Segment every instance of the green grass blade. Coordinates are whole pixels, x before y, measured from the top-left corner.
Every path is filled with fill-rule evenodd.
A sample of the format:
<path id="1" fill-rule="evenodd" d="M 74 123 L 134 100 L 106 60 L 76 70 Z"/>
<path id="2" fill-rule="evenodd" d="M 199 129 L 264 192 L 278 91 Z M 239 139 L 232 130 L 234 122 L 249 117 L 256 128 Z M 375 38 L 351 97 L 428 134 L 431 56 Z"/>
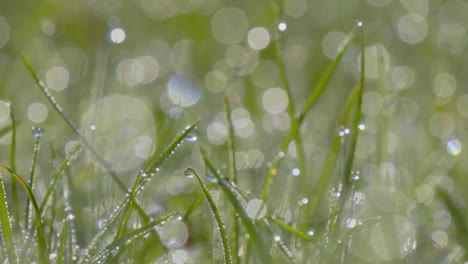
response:
<path id="1" fill-rule="evenodd" d="M 154 174 L 153 172 L 159 172 L 159 166 L 170 157 L 189 135 L 192 131 L 196 129 L 196 125 L 198 124 L 199 120 L 197 120 L 185 128 L 176 139 L 174 139 L 164 151 L 159 155 L 153 155 L 153 157 L 149 158 L 143 170 L 138 174 L 134 183 L 131 193 L 132 197 L 133 197 L 144 187 L 145 183 L 148 183 Z M 117 236 L 114 238 L 117 239 L 125 232 L 125 228 L 129 219 L 131 215 L 131 206 L 126 207 L 124 215 L 118 229 Z"/>
<path id="2" fill-rule="evenodd" d="M 149 158 L 143 171 L 139 173 L 136 179 L 131 192 L 131 196 L 127 196 L 115 209 L 113 213 L 109 218 L 106 225 L 95 235 L 86 249 L 84 256 L 78 263 L 83 263 L 87 262 L 96 249 L 97 245 L 102 239 L 104 235 L 109 229 L 110 225 L 114 223 L 123 211 L 124 215 L 118 229 L 119 230 L 115 240 L 119 239 L 119 237 L 123 235 L 126 224 L 131 214 L 130 205 L 132 201 L 130 197 L 134 197 L 144 186 L 150 179 L 150 175 L 155 171 L 159 171 L 159 166 L 170 157 L 175 150 L 183 143 L 188 134 L 194 130 L 199 121 L 197 120 L 185 128 L 179 136 L 171 142 L 167 148 L 159 156 L 154 154 L 152 158 Z M 143 222 L 148 222 L 150 218 L 143 218 Z"/>
<path id="3" fill-rule="evenodd" d="M 39 209 L 41 213 L 41 215 L 44 211 L 45 207 L 47 204 L 48 200 L 53 192 L 54 192 L 57 186 L 57 184 L 61 176 L 64 172 L 67 167 L 69 167 L 70 162 L 75 154 L 80 150 L 81 146 L 80 144 L 76 144 L 66 157 L 62 163 L 59 169 L 56 174 L 52 177 L 52 181 L 47 190 L 42 202 L 41 203 Z"/>
<path id="4" fill-rule="evenodd" d="M 37 235 L 37 239 L 39 258 L 39 264 L 46 264 L 48 261 L 48 250 L 43 233 L 42 227 L 42 223 L 39 209 L 35 198 L 31 190 L 26 182 L 17 174 L 10 168 L 0 164 L 0 168 L 2 168 L 9 172 L 23 187 L 32 203 L 33 207 L 35 211 L 35 222 Z"/>
<path id="5" fill-rule="evenodd" d="M 335 167 L 336 162 L 341 148 L 342 142 L 342 138 L 337 132 L 330 147 L 330 150 L 325 160 L 323 169 L 316 187 L 315 192 L 311 200 L 309 209 L 311 217 L 313 215 L 318 204 L 327 189 L 328 182 L 331 175 Z M 358 85 L 351 93 L 348 99 L 345 109 L 338 127 L 343 126 L 347 121 L 350 116 L 351 109 L 358 96 L 360 90 Z"/>
<path id="6" fill-rule="evenodd" d="M 84 251 L 83 257 L 78 261 L 78 264 L 87 263 L 89 262 L 89 260 L 96 250 L 98 245 L 102 240 L 104 236 L 109 230 L 111 225 L 116 222 L 116 221 L 121 214 L 129 204 L 130 199 L 129 197 L 125 197 L 123 201 L 117 205 L 112 213 L 107 219 L 106 223 L 100 230 L 97 234 L 95 234 L 91 241 Z"/>
<path id="7" fill-rule="evenodd" d="M 354 119 L 352 123 L 352 137 L 349 152 L 349 156 L 346 162 L 345 169 L 345 181 L 344 179 L 345 186 L 350 184 L 352 180 L 350 176 L 354 159 L 356 147 L 360 129 L 359 127 L 362 117 L 362 103 L 365 86 L 365 47 L 364 34 L 362 26 L 358 29 L 360 29 L 360 39 L 361 53 L 360 66 L 361 70 L 358 97 L 356 105 L 356 111 Z"/>
<path id="8" fill-rule="evenodd" d="M 13 108 L 11 104 L 10 105 L 10 110 L 11 130 L 12 132 L 11 136 L 10 155 L 10 168 L 15 171 L 16 171 L 16 146 L 17 128 L 17 124 Z M 11 184 L 12 196 L 12 204 L 14 208 L 18 208 L 19 203 L 18 201 L 17 182 L 12 180 Z M 19 223 L 19 210 L 15 210 L 14 216 L 15 214 L 16 223 Z"/>
<path id="9" fill-rule="evenodd" d="M 196 129 L 197 124 L 199 123 L 199 119 L 194 122 L 186 127 L 178 137 L 172 141 L 170 145 L 164 150 L 162 154 L 158 156 L 154 155 L 153 157 L 148 160 L 147 164 L 144 169 L 144 172 L 149 173 L 155 171 L 166 159 L 170 157 L 175 150 L 182 144 L 184 140 L 192 131 Z"/>
<path id="10" fill-rule="evenodd" d="M 208 201 L 211 209 L 215 216 L 222 242 L 223 247 L 224 259 L 224 264 L 232 264 L 232 256 L 228 240 L 227 232 L 226 232 L 224 223 L 218 210 L 216 205 L 213 200 L 208 190 L 208 189 L 204 183 L 201 178 L 195 170 L 191 168 L 187 168 L 184 172 L 185 177 L 191 177 L 195 176 L 198 181 L 207 201 Z"/>
<path id="11" fill-rule="evenodd" d="M 267 219 L 274 223 L 283 229 L 307 241 L 309 241 L 313 240 L 313 236 L 310 236 L 303 232 L 281 221 L 277 219 L 270 216 L 267 216 Z"/>
<path id="12" fill-rule="evenodd" d="M 123 182 L 116 174 L 111 168 L 109 164 L 101 157 L 89 142 L 82 134 L 78 128 L 70 118 L 66 114 L 56 100 L 49 91 L 49 90 L 45 85 L 39 78 L 31 64 L 25 54 L 21 53 L 22 58 L 24 63 L 31 74 L 37 86 L 38 86 L 52 106 L 70 127 L 78 136 L 82 141 L 84 145 L 93 155 L 98 161 L 106 170 L 110 174 L 112 179 L 116 182 L 119 188 L 125 193 L 130 196 L 133 203 L 141 218 L 148 222 L 149 218 L 138 203 L 127 189 Z"/>
<path id="13" fill-rule="evenodd" d="M 231 106 L 227 96 L 225 94 L 224 99 L 225 113 L 228 133 L 227 140 L 229 168 L 229 178 L 232 182 L 237 183 L 237 175 L 235 155 L 234 132 L 234 128 L 231 117 Z M 239 239 L 238 235 L 239 231 L 239 226 L 238 219 L 234 210 L 230 213 L 232 214 L 233 224 L 230 232 L 232 249 L 233 252 L 238 252 L 239 244 Z M 240 263 L 238 254 L 234 254 L 234 263 Z"/>
<path id="14" fill-rule="evenodd" d="M 161 217 L 156 220 L 152 221 L 145 225 L 128 233 L 120 238 L 118 240 L 114 241 L 92 257 L 88 263 L 99 263 L 111 255 L 111 254 L 116 253 L 124 248 L 123 246 L 127 246 L 132 243 L 136 241 L 136 240 L 154 230 L 154 227 L 164 221 L 174 218 L 175 213 L 170 213 Z"/>
<path id="15" fill-rule="evenodd" d="M 34 182 L 35 170 L 37 163 L 38 156 L 40 151 L 40 140 L 41 136 L 37 137 L 36 136 L 36 140 L 34 144 L 33 151 L 33 157 L 31 166 L 30 171 L 30 175 L 28 183 L 29 188 L 32 190 L 34 189 Z M 30 224 L 31 220 L 29 215 L 30 207 L 30 202 L 29 198 L 27 198 L 26 203 L 25 223 L 25 227 L 28 231 L 30 228 Z M 37 127 L 33 127 L 33 132 L 36 128 Z"/>
<path id="16" fill-rule="evenodd" d="M 57 264 L 63 264 L 64 262 L 65 253 L 67 238 L 67 231 L 68 227 L 66 219 L 65 221 L 64 219 L 60 237 L 60 242 L 59 247 L 57 253 Z"/>
<path id="17" fill-rule="evenodd" d="M 187 210 L 184 215 L 183 218 L 183 220 L 187 220 L 190 216 L 195 210 L 196 209 L 200 206 L 204 198 L 204 194 L 200 194 L 197 198 Z M 208 184 L 207 189 L 210 190 L 214 185 L 215 184 L 212 183 Z"/>
<path id="18" fill-rule="evenodd" d="M 274 242 L 280 250 L 281 253 L 285 256 L 289 263 L 297 263 L 297 261 L 295 260 L 291 251 L 286 245 L 280 236 L 275 234 L 271 226 L 267 220 L 263 219 L 262 223 L 266 228 L 269 233 L 273 238 Z"/>
<path id="19" fill-rule="evenodd" d="M 5 254 L 9 263 L 18 264 L 18 259 L 16 247 L 14 242 L 11 221 L 8 210 L 7 199 L 5 189 L 4 190 L 3 178 L 0 173 L 0 218 L 1 234 L 2 241 L 1 239 L 2 249 L 3 253 Z"/>
<path id="20" fill-rule="evenodd" d="M 224 103 L 226 120 L 227 130 L 228 134 L 227 139 L 228 154 L 229 166 L 229 179 L 234 182 L 237 182 L 237 177 L 236 166 L 235 155 L 234 134 L 234 128 L 232 123 L 231 114 L 231 108 L 230 103 L 226 95 L 225 95 L 224 99 Z"/>
<path id="21" fill-rule="evenodd" d="M 354 38 L 355 30 L 352 30 L 348 35 L 346 39 L 342 45 L 340 51 L 337 56 L 321 76 L 318 82 L 317 82 L 312 90 L 312 94 L 308 97 L 307 101 L 298 118 L 292 120 L 296 120 L 296 122 L 293 122 L 292 127 L 290 131 L 280 147 L 280 153 L 285 153 L 290 143 L 296 136 L 299 132 L 298 131 L 305 117 L 306 116 L 322 94 L 327 86 L 331 78 L 335 72 L 338 65 L 345 53 L 351 42 Z M 264 181 L 262 189 L 262 200 L 266 201 L 273 176 L 276 175 L 277 169 L 284 155 L 277 155 L 272 164 L 268 170 L 268 173 Z"/>
<path id="22" fill-rule="evenodd" d="M 1 129 L 0 130 L 0 138 L 2 137 L 12 130 L 12 126 L 10 125 L 5 127 Z"/>
<path id="23" fill-rule="evenodd" d="M 261 264 L 268 264 L 272 263 L 270 254 L 265 242 L 258 232 L 256 225 L 248 215 L 238 198 L 236 194 L 232 191 L 227 182 L 223 180 L 217 169 L 214 165 L 209 159 L 204 150 L 202 148 L 201 152 L 206 163 L 209 169 L 218 182 L 223 192 L 228 198 L 234 209 L 240 218 L 242 223 L 250 238 L 259 258 Z"/>
<path id="24" fill-rule="evenodd" d="M 347 37 L 340 47 L 340 51 L 337 56 L 325 71 L 322 75 L 317 83 L 312 90 L 312 94 L 308 98 L 306 103 L 298 118 L 298 123 L 302 123 L 305 117 L 313 106 L 314 106 L 318 99 L 323 93 L 329 82 L 331 78 L 336 71 L 336 69 L 350 44 L 354 38 L 355 32 L 354 28 L 348 35 Z"/>

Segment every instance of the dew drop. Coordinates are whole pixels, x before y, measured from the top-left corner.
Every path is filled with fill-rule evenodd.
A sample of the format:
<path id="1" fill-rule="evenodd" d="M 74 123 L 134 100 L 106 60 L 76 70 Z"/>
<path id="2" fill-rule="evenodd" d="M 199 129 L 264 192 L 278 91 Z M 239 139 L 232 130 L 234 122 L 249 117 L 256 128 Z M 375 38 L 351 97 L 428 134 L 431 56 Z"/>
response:
<path id="1" fill-rule="evenodd" d="M 278 242 L 279 240 L 280 242 L 281 238 L 279 235 L 275 235 L 274 238 L 274 240 Z"/>
<path id="2" fill-rule="evenodd" d="M 44 136 L 45 134 L 45 129 L 41 127 L 39 127 L 33 126 L 32 129 L 32 134 L 34 138 L 40 138 Z"/>
<path id="3" fill-rule="evenodd" d="M 292 171 L 292 175 L 295 176 L 299 176 L 300 174 L 300 170 L 298 168 L 294 168 Z"/>
<path id="4" fill-rule="evenodd" d="M 67 216 L 67 220 L 71 221 L 75 219 L 75 216 L 72 214 L 68 214 Z"/>
<path id="5" fill-rule="evenodd" d="M 362 131 L 366 129 L 366 125 L 364 123 L 360 123 L 358 126 L 358 128 Z"/>
<path id="6" fill-rule="evenodd" d="M 343 137 L 345 134 L 345 132 L 343 131 L 339 131 L 338 135 L 341 137 Z"/>
<path id="7" fill-rule="evenodd" d="M 94 131 L 95 129 L 96 131 L 96 125 L 95 124 L 91 124 L 90 127 L 90 129 Z"/>
<path id="8" fill-rule="evenodd" d="M 285 153 L 283 152 L 279 152 L 278 156 L 281 158 L 283 158 L 285 155 Z"/>
<path id="9" fill-rule="evenodd" d="M 282 22 L 278 24 L 278 29 L 281 31 L 285 31 L 287 28 L 287 24 L 284 22 Z"/>
<path id="10" fill-rule="evenodd" d="M 307 232 L 307 235 L 312 237 L 313 235 L 314 237 L 314 232 L 315 231 L 311 230 Z"/>
<path id="11" fill-rule="evenodd" d="M 347 134 L 348 134 L 350 133 L 350 129 L 346 128 L 345 130 L 344 128 L 344 133 Z"/>
<path id="12" fill-rule="evenodd" d="M 193 178 L 195 174 L 195 171 L 191 168 L 186 168 L 184 172 L 184 176 L 187 178 Z"/>
<path id="13" fill-rule="evenodd" d="M 189 142 L 193 142 L 197 141 L 198 137 L 195 133 L 191 134 L 193 133 L 189 133 L 185 138 L 184 136 L 184 141 Z"/>
<path id="14" fill-rule="evenodd" d="M 207 179 L 208 181 L 216 184 L 217 182 L 218 184 L 218 180 L 214 177 L 210 175 L 207 175 Z"/>
<path id="15" fill-rule="evenodd" d="M 359 27 L 362 27 L 363 26 L 363 22 L 361 21 L 357 21 L 356 25 Z"/>
<path id="16" fill-rule="evenodd" d="M 345 224 L 347 228 L 352 228 L 356 227 L 357 223 L 357 220 L 354 218 L 350 218 L 346 220 Z"/>

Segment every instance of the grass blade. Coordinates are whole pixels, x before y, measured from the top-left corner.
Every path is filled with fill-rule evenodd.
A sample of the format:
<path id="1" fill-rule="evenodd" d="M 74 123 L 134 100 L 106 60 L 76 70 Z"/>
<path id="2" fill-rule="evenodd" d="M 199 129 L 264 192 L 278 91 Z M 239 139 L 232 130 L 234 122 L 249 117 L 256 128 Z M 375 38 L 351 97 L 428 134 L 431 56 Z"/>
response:
<path id="1" fill-rule="evenodd" d="M 63 174 L 65 170 L 69 165 L 70 162 L 75 154 L 80 150 L 81 146 L 78 142 L 65 158 L 56 174 L 52 177 L 52 182 L 47 190 L 39 209 L 41 213 L 42 214 L 53 191 L 55 191 L 56 187 L 61 175 Z"/>
<path id="2" fill-rule="evenodd" d="M 65 252 L 67 239 L 67 233 L 68 227 L 66 219 L 64 219 L 62 228 L 61 233 L 60 242 L 57 254 L 57 264 L 61 264 L 64 263 Z"/>
<path id="3" fill-rule="evenodd" d="M 337 133 L 335 135 L 328 154 L 324 163 L 324 166 L 315 190 L 315 193 L 310 203 L 310 215 L 313 215 L 318 204 L 327 189 L 328 182 L 331 175 L 335 167 L 336 162 L 341 148 L 342 142 L 342 137 Z M 357 97 L 361 87 L 357 86 L 351 93 L 348 99 L 345 109 L 338 127 L 343 126 L 347 121 L 350 116 L 351 109 Z"/>
<path id="4" fill-rule="evenodd" d="M 144 187 L 145 183 L 148 183 L 152 177 L 154 171 L 159 171 L 159 166 L 171 156 L 175 151 L 184 141 L 192 131 L 196 129 L 196 126 L 200 120 L 196 120 L 195 122 L 185 128 L 176 139 L 172 141 L 166 149 L 159 156 L 155 155 L 148 160 L 144 168 L 137 176 L 131 192 L 132 198 Z M 117 239 L 125 232 L 125 228 L 129 219 L 131 215 L 131 208 L 129 205 L 125 210 L 124 216 L 120 224 L 116 238 Z M 148 220 L 144 221 L 147 222 Z"/>
<path id="5" fill-rule="evenodd" d="M 198 174 L 195 170 L 191 168 L 187 168 L 184 172 L 185 177 L 191 177 L 195 176 L 197 179 L 209 204 L 211 209 L 214 213 L 218 228 L 221 238 L 223 247 L 224 259 L 225 264 L 232 264 L 232 257 L 227 235 L 224 224 L 216 205 L 213 200 L 206 186 Z"/>
<path id="6" fill-rule="evenodd" d="M 267 220 L 265 219 L 263 219 L 262 223 L 266 228 L 271 236 L 274 238 L 274 241 L 277 246 L 286 258 L 287 259 L 289 263 L 297 263 L 297 262 L 293 257 L 291 250 L 286 246 L 284 242 L 279 235 L 276 235 L 273 230 L 271 226 Z"/>
<path id="7" fill-rule="evenodd" d="M 225 113 L 228 133 L 227 140 L 229 168 L 229 177 L 232 182 L 237 183 L 237 175 L 235 155 L 234 132 L 234 128 L 231 117 L 231 105 L 226 94 L 224 98 Z M 238 252 L 239 244 L 239 239 L 238 235 L 240 230 L 239 231 L 239 226 L 238 219 L 234 210 L 232 210 L 231 215 L 232 213 L 233 225 L 230 232 L 232 241 L 231 242 L 233 252 Z M 234 254 L 234 263 L 240 263 L 238 254 Z"/>
<path id="8" fill-rule="evenodd" d="M 200 194 L 197 198 L 187 210 L 184 215 L 183 218 L 183 220 L 187 220 L 190 216 L 200 205 L 203 200 L 204 196 L 204 194 Z M 207 189 L 210 190 L 214 185 L 215 184 L 212 183 L 208 184 Z"/>
<path id="9" fill-rule="evenodd" d="M 119 240 L 114 241 L 90 259 L 89 263 L 101 263 L 101 261 L 105 259 L 113 253 L 117 253 L 116 250 L 118 251 L 123 249 L 123 246 L 127 246 L 143 236 L 154 230 L 154 227 L 164 221 L 174 218 L 175 213 L 171 213 L 161 217 L 156 220 L 152 221 L 140 228 L 134 230 L 125 235 L 118 239 Z"/>
<path id="10" fill-rule="evenodd" d="M 12 228 L 11 221 L 8 210 L 7 199 L 5 189 L 4 190 L 3 178 L 0 173 L 0 221 L 2 242 L 2 246 L 4 253 L 7 257 L 8 262 L 14 264 L 18 264 L 18 259 L 16 247 L 14 242 Z"/>
<path id="11" fill-rule="evenodd" d="M 283 229 L 305 240 L 309 241 L 313 240 L 313 237 L 308 235 L 305 233 L 283 222 L 277 219 L 270 216 L 267 216 L 268 220 L 269 220 L 277 225 Z"/>
<path id="12" fill-rule="evenodd" d="M 37 234 L 37 239 L 39 258 L 39 263 L 44 264 L 48 263 L 48 249 L 44 238 L 40 213 L 36 200 L 31 190 L 26 182 L 17 174 L 10 168 L 0 164 L 0 168 L 2 168 L 9 172 L 24 188 L 32 204 L 35 211 L 35 222 Z"/>
<path id="13" fill-rule="evenodd" d="M 365 86 L 365 49 L 364 34 L 362 26 L 360 26 L 360 41 L 361 51 L 360 68 L 361 68 L 359 93 L 356 105 L 356 111 L 354 120 L 352 124 L 352 135 L 351 144 L 349 152 L 349 157 L 346 162 L 345 169 L 345 175 L 346 179 L 344 180 L 345 186 L 350 184 L 352 180 L 350 177 L 355 154 L 356 147 L 360 129 L 359 127 L 362 117 L 362 105 L 363 97 Z"/>
<path id="14" fill-rule="evenodd" d="M 116 206 L 112 214 L 107 218 L 106 223 L 100 230 L 97 234 L 96 233 L 87 247 L 83 252 L 84 252 L 83 256 L 78 262 L 78 264 L 87 263 L 89 263 L 89 260 L 96 250 L 96 249 L 98 245 L 101 241 L 106 233 L 109 231 L 110 227 L 117 219 L 128 205 L 130 200 L 127 196 L 120 204 Z"/>
<path id="15" fill-rule="evenodd" d="M 37 164 L 37 160 L 39 155 L 40 149 L 40 139 L 43 135 L 43 129 L 39 127 L 34 127 L 32 128 L 33 132 L 33 136 L 34 136 L 36 140 L 34 144 L 33 150 L 33 154 L 32 163 L 30 169 L 30 175 L 28 183 L 30 189 L 33 190 L 34 186 L 34 182 L 35 170 Z M 27 198 L 26 203 L 25 226 L 26 230 L 30 230 L 30 224 L 31 220 L 29 215 L 30 207 L 30 202 L 29 198 Z M 36 132 L 38 133 L 36 137 Z"/>
<path id="16" fill-rule="evenodd" d="M 234 209 L 240 218 L 243 225 L 249 235 L 253 245 L 262 264 L 268 264 L 272 263 L 271 257 L 269 253 L 269 249 L 266 245 L 265 242 L 258 232 L 256 225 L 248 215 L 241 203 L 234 192 L 230 188 L 225 180 L 223 180 L 217 169 L 209 159 L 204 150 L 202 148 L 201 152 L 206 164 L 220 185 L 222 190 L 228 198 L 232 205 Z"/>
<path id="17" fill-rule="evenodd" d="M 110 174 L 112 179 L 116 182 L 119 188 L 126 194 L 131 195 L 127 190 L 126 186 L 123 182 L 116 174 L 111 168 L 109 164 L 101 157 L 89 142 L 82 134 L 78 128 L 70 118 L 66 114 L 56 100 L 49 91 L 49 90 L 45 85 L 38 77 L 38 76 L 25 54 L 21 53 L 22 58 L 24 63 L 31 74 L 37 86 L 38 86 L 52 106 L 70 127 L 78 136 L 82 141 L 84 145 L 93 155 L 98 161 L 106 170 Z M 139 204 L 135 201 L 133 196 L 130 196 L 133 203 L 139 214 L 141 218 L 147 221 L 148 217 Z"/>
<path id="18" fill-rule="evenodd" d="M 11 136 L 10 157 L 10 168 L 15 171 L 16 171 L 16 145 L 17 129 L 17 125 L 15 116 L 13 108 L 10 103 L 10 111 L 11 129 L 12 133 Z M 14 208 L 18 208 L 19 203 L 18 201 L 17 182 L 12 180 L 11 184 L 12 196 L 12 204 Z M 19 210 L 15 210 L 14 216 L 15 214 L 16 223 L 19 223 Z"/>
<path id="19" fill-rule="evenodd" d="M 147 164 L 144 169 L 144 172 L 149 173 L 155 171 L 167 158 L 171 156 L 174 151 L 181 145 L 185 138 L 187 138 L 189 134 L 190 133 L 194 130 L 195 130 L 197 125 L 199 121 L 199 119 L 194 122 L 185 128 L 179 136 L 174 140 L 171 143 L 163 152 L 162 154 L 158 156 L 154 156 L 148 160 Z"/>
<path id="20" fill-rule="evenodd" d="M 340 51 L 337 56 L 321 76 L 319 80 L 316 84 L 312 90 L 312 94 L 308 98 L 306 103 L 304 107 L 295 122 L 293 122 L 292 127 L 290 131 L 280 147 L 280 153 L 285 153 L 290 143 L 296 136 L 299 132 L 298 131 L 306 115 L 307 115 L 318 99 L 322 94 L 327 86 L 331 78 L 335 72 L 338 65 L 345 53 L 351 42 L 354 38 L 355 30 L 352 30 L 348 35 L 346 39 L 342 45 Z M 281 161 L 284 157 L 284 155 L 278 155 L 275 159 L 272 164 L 268 169 L 268 173 L 264 181 L 262 189 L 262 200 L 266 201 L 273 176 L 276 175 L 277 169 Z"/>

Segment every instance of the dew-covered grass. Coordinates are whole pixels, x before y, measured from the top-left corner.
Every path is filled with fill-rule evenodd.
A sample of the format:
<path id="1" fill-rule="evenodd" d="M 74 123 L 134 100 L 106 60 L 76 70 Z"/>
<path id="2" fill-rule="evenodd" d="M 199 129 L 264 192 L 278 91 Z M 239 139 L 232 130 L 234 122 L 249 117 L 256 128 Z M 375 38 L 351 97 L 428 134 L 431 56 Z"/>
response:
<path id="1" fill-rule="evenodd" d="M 68 2 L 40 1 L 0 2 L 0 150 L 0 250 L 0 263 L 155 263 L 159 264 L 224 263 L 234 264 L 309 263 L 464 263 L 468 262 L 467 155 L 468 81 L 464 65 L 468 62 L 468 3 L 457 0 L 442 1 L 414 0 L 402 1 L 380 0 L 346 1 L 291 0 L 226 2 L 221 0 L 179 1 L 120 1 L 108 0 Z"/>

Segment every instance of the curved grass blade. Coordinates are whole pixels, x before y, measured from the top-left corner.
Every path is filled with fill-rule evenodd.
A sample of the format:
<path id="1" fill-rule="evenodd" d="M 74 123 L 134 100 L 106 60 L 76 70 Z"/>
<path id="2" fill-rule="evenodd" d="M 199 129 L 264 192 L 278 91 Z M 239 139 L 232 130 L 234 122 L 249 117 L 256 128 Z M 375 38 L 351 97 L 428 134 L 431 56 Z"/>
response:
<path id="1" fill-rule="evenodd" d="M 145 235 L 154 230 L 154 227 L 164 221 L 174 218 L 177 213 L 170 213 L 155 220 L 150 222 L 142 227 L 132 231 L 118 239 L 119 240 L 114 241 L 98 253 L 93 256 L 88 263 L 100 263 L 109 256 L 114 253 L 116 253 L 124 248 L 123 246 L 127 246 L 135 241 L 139 238 Z"/>
<path id="2" fill-rule="evenodd" d="M 123 182 L 112 169 L 108 163 L 100 156 L 94 148 L 89 142 L 82 134 L 78 127 L 75 124 L 67 115 L 63 110 L 44 83 L 40 80 L 38 76 L 25 54 L 21 53 L 22 58 L 24 63 L 31 74 L 37 86 L 38 86 L 52 106 L 70 127 L 78 136 L 82 141 L 84 145 L 93 155 L 98 161 L 106 170 L 110 174 L 112 179 L 116 182 L 118 186 L 122 191 L 128 195 L 130 195 L 124 183 Z M 139 204 L 135 201 L 133 196 L 130 196 L 133 203 L 141 218 L 147 221 L 148 217 Z"/>
<path id="3" fill-rule="evenodd" d="M 35 198 L 31 190 L 25 181 L 17 174 L 10 168 L 0 164 L 0 168 L 2 168 L 9 172 L 23 187 L 32 203 L 33 207 L 35 211 L 35 222 L 37 234 L 37 239 L 39 259 L 39 263 L 44 264 L 48 263 L 48 250 L 43 233 L 40 212 Z"/>
<path id="4" fill-rule="evenodd" d="M 58 182 L 65 169 L 69 166 L 70 161 L 71 161 L 73 156 L 80 150 L 81 146 L 78 142 L 73 148 L 66 157 L 64 161 L 62 163 L 59 169 L 56 174 L 52 177 L 52 182 L 47 190 L 42 202 L 41 203 L 39 209 L 41 213 L 42 214 L 53 191 L 55 191 Z"/>
<path id="5" fill-rule="evenodd" d="M 353 29 L 348 35 L 346 39 L 342 45 L 339 52 L 337 56 L 334 60 L 325 71 L 317 82 L 312 90 L 312 94 L 308 98 L 306 103 L 299 116 L 296 120 L 298 122 L 293 122 L 292 127 L 290 131 L 280 147 L 280 153 L 283 152 L 284 154 L 288 147 L 290 142 L 294 139 L 305 117 L 316 103 L 317 99 L 321 96 L 328 84 L 344 54 L 352 40 L 354 39 L 355 29 Z M 278 155 L 275 159 L 272 164 L 268 169 L 268 173 L 264 181 L 262 189 L 262 200 L 266 201 L 272 180 L 273 176 L 276 175 L 277 169 L 281 161 L 284 157 L 284 155 Z"/>
<path id="6" fill-rule="evenodd" d="M 255 248 L 261 264 L 268 264 L 272 263 L 272 260 L 265 242 L 258 232 L 256 225 L 248 215 L 238 198 L 236 194 L 231 189 L 229 185 L 221 176 L 216 168 L 207 156 L 205 151 L 201 148 L 201 152 L 206 164 L 218 182 L 222 190 L 228 198 L 237 214 L 241 219 L 241 221 L 251 240 L 251 241 Z"/>
<path id="7" fill-rule="evenodd" d="M 307 241 L 311 241 L 313 240 L 313 236 L 310 236 L 303 232 L 281 221 L 268 215 L 267 214 L 267 219 L 274 223 L 283 229 L 303 239 Z"/>
<path id="8" fill-rule="evenodd" d="M 187 210 L 184 215 L 183 218 L 183 220 L 187 220 L 190 216 L 200 205 L 203 200 L 204 196 L 204 194 L 200 194 L 197 198 Z M 212 183 L 208 184 L 207 189 L 210 190 L 214 185 L 215 184 Z"/>
<path id="9" fill-rule="evenodd" d="M 218 226 L 218 230 L 220 234 L 222 242 L 223 247 L 224 259 L 224 264 L 232 264 L 232 257 L 227 235 L 224 223 L 218 210 L 216 205 L 213 200 L 206 186 L 198 174 L 195 170 L 191 168 L 187 168 L 184 172 L 185 176 L 190 177 L 196 177 L 205 196 L 205 197 L 209 203 L 210 207 L 214 214 Z"/>
<path id="10" fill-rule="evenodd" d="M 17 252 L 13 236 L 11 221 L 9 214 L 8 209 L 7 199 L 5 189 L 4 190 L 3 178 L 0 173 L 0 221 L 1 233 L 0 233 L 2 245 L 2 250 L 6 257 L 9 263 L 16 264 L 18 263 L 18 259 Z"/>

